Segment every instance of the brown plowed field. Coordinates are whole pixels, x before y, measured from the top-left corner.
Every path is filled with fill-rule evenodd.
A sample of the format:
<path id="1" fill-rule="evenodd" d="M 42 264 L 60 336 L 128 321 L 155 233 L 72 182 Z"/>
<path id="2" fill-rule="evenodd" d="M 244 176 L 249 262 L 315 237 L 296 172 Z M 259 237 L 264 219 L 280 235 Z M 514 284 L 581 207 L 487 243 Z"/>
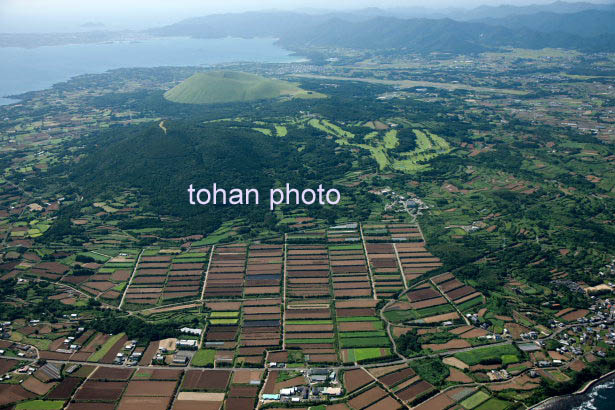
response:
<path id="1" fill-rule="evenodd" d="M 410 306 L 413 309 L 420 309 L 429 307 L 434 306 L 442 305 L 447 303 L 446 299 L 443 297 L 436 297 L 436 298 L 424 300 L 423 301 L 411 303 Z"/>
<path id="2" fill-rule="evenodd" d="M 172 397 L 130 397 L 124 396 L 118 405 L 117 410 L 143 410 L 144 408 L 148 410 L 166 410 L 169 406 Z"/>
<path id="3" fill-rule="evenodd" d="M 75 403 L 73 402 L 68 405 L 67 410 L 115 410 L 115 403 Z"/>
<path id="4" fill-rule="evenodd" d="M 442 283 L 438 285 L 441 290 L 445 292 L 448 292 L 459 287 L 463 286 L 463 283 L 456 279 L 455 279 Z"/>
<path id="5" fill-rule="evenodd" d="M 429 383 L 422 380 L 396 393 L 399 398 L 405 401 L 411 401 L 419 395 L 424 393 L 433 389 L 433 386 Z"/>
<path id="6" fill-rule="evenodd" d="M 378 304 L 378 300 L 364 300 L 342 301 L 336 301 L 336 306 L 338 309 L 347 308 L 365 308 L 374 307 Z"/>
<path id="7" fill-rule="evenodd" d="M 337 317 L 346 317 L 367 316 L 371 316 L 375 315 L 375 309 L 371 308 L 344 309 L 338 309 L 340 308 L 336 309 L 336 313 Z"/>
<path id="8" fill-rule="evenodd" d="M 388 396 L 366 408 L 365 410 L 397 410 L 402 408 L 401 404 L 390 396 Z"/>
<path id="9" fill-rule="evenodd" d="M 246 386 L 232 385 L 229 392 L 229 397 L 244 397 L 253 398 L 257 396 L 259 391 L 259 386 Z"/>
<path id="10" fill-rule="evenodd" d="M 230 379 L 231 371 L 197 370 L 188 370 L 185 374 L 183 385 L 183 390 L 209 390 L 224 391 Z"/>
<path id="11" fill-rule="evenodd" d="M 339 331 L 343 332 L 360 331 L 371 331 L 376 330 L 374 326 L 374 322 L 339 322 L 338 327 Z"/>
<path id="12" fill-rule="evenodd" d="M 426 323 L 435 323 L 444 321 L 457 319 L 459 316 L 457 312 L 452 312 L 450 313 L 449 313 L 438 315 L 427 317 L 422 320 Z"/>
<path id="13" fill-rule="evenodd" d="M 348 405 L 355 409 L 359 410 L 364 408 L 388 395 L 383 389 L 375 385 L 374 387 L 348 401 Z"/>
<path id="14" fill-rule="evenodd" d="M 453 275 L 450 273 L 445 273 L 434 277 L 431 279 L 435 284 L 439 284 L 452 279 L 455 279 L 454 275 Z"/>
<path id="15" fill-rule="evenodd" d="M 52 400 L 56 399 L 61 400 L 66 400 L 70 398 L 73 392 L 79 384 L 81 384 L 82 380 L 78 378 L 74 377 L 67 377 L 58 384 L 47 396 L 47 398 Z"/>
<path id="16" fill-rule="evenodd" d="M 455 300 L 475 292 L 474 288 L 466 285 L 460 288 L 458 288 L 450 292 L 447 292 L 447 295 L 450 299 Z"/>
<path id="17" fill-rule="evenodd" d="M 87 380 L 77 392 L 74 397 L 76 400 L 97 401 L 117 401 L 120 397 L 127 384 L 126 382 L 111 382 L 93 381 Z"/>
<path id="18" fill-rule="evenodd" d="M 390 373 L 378 379 L 382 382 L 382 383 L 390 387 L 394 386 L 407 379 L 412 377 L 416 375 L 415 371 L 411 368 L 407 368 L 396 372 Z"/>
<path id="19" fill-rule="evenodd" d="M 421 346 L 424 349 L 430 349 L 434 351 L 443 350 L 456 349 L 467 348 L 472 346 L 466 340 L 458 339 L 454 339 L 445 343 L 437 344 L 425 344 Z"/>
<path id="20" fill-rule="evenodd" d="M 177 381 L 150 381 L 134 380 L 130 381 L 124 394 L 124 396 L 160 396 L 169 397 L 173 395 Z"/>
<path id="21" fill-rule="evenodd" d="M 250 410 L 254 409 L 255 402 L 255 398 L 243 398 L 231 397 L 226 400 L 225 406 L 225 410 Z"/>
<path id="22" fill-rule="evenodd" d="M 94 373 L 90 377 L 91 380 L 97 380 L 120 381 L 125 381 L 129 380 L 134 370 L 132 369 L 124 368 L 98 367 Z"/>
<path id="23" fill-rule="evenodd" d="M 432 288 L 422 289 L 408 292 L 407 297 L 412 302 L 416 302 L 428 299 L 439 297 L 441 295 L 437 291 Z"/>
<path id="24" fill-rule="evenodd" d="M 428 410 L 445 409 L 453 405 L 455 402 L 448 397 L 444 394 L 438 394 L 417 406 L 414 410 Z"/>
<path id="25" fill-rule="evenodd" d="M 173 410 L 219 410 L 222 406 L 222 402 L 207 402 L 203 401 L 181 400 L 176 400 L 173 406 Z"/>

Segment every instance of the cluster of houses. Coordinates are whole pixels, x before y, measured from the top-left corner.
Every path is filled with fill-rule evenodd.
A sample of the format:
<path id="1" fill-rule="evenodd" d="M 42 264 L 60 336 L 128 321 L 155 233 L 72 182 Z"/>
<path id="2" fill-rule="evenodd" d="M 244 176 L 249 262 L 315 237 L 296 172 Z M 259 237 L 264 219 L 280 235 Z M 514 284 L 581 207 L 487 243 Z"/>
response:
<path id="1" fill-rule="evenodd" d="M 304 401 L 310 401 L 323 400 L 324 397 L 334 397 L 342 395 L 342 389 L 337 377 L 336 371 L 324 369 L 311 369 L 304 372 L 309 384 L 302 386 L 297 386 L 281 389 L 278 394 L 262 394 L 262 400 L 267 401 L 277 401 L 285 403 L 298 403 Z"/>
<path id="2" fill-rule="evenodd" d="M 137 352 L 135 351 L 137 344 L 137 340 L 132 340 L 127 342 L 121 352 L 118 352 L 114 360 L 114 364 L 132 366 L 136 366 L 141 358 L 142 356 L 142 352 Z"/>

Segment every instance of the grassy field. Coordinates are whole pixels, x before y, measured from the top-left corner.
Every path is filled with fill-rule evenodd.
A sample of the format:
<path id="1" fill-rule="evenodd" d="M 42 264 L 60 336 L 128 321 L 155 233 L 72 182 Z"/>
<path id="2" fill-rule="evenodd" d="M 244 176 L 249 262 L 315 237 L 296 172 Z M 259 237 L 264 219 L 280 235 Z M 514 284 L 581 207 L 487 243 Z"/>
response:
<path id="1" fill-rule="evenodd" d="M 100 349 L 93 353 L 87 360 L 89 362 L 97 362 L 101 360 L 105 355 L 113 346 L 116 342 L 120 340 L 125 334 L 124 333 L 120 333 L 109 338 L 100 348 Z"/>
<path id="2" fill-rule="evenodd" d="M 356 348 L 354 349 L 349 349 L 348 358 L 349 362 L 360 362 L 366 360 L 375 359 L 383 356 L 382 351 L 385 351 L 384 357 L 390 354 L 390 349 L 372 348 Z"/>
<path id="3" fill-rule="evenodd" d="M 200 350 L 196 352 L 191 361 L 191 365 L 199 367 L 213 366 L 215 359 L 215 355 L 216 351 L 212 349 L 206 349 L 204 350 Z"/>
<path id="4" fill-rule="evenodd" d="M 478 406 L 482 403 L 489 399 L 490 396 L 482 390 L 475 393 L 461 402 L 461 404 L 464 408 L 469 410 L 473 409 Z"/>
<path id="5" fill-rule="evenodd" d="M 480 363 L 481 361 L 497 359 L 503 360 L 504 357 L 514 356 L 516 357 L 519 353 L 517 349 L 512 345 L 501 345 L 497 346 L 493 346 L 477 349 L 470 351 L 456 353 L 454 356 L 469 365 L 475 365 Z"/>
<path id="6" fill-rule="evenodd" d="M 33 400 L 29 401 L 23 402 L 17 404 L 15 408 L 17 410 L 58 410 L 62 409 L 64 405 L 64 401 L 60 400 Z"/>
<path id="7" fill-rule="evenodd" d="M 492 398 L 490 399 L 474 409 L 477 410 L 503 410 L 509 407 L 510 403 L 505 401 L 500 400 L 496 398 Z"/>
<path id="8" fill-rule="evenodd" d="M 386 318 L 390 321 L 399 323 L 408 320 L 414 320 L 435 315 L 452 312 L 455 309 L 449 304 L 440 305 L 417 310 L 396 310 L 386 311 L 384 314 Z"/>
<path id="9" fill-rule="evenodd" d="M 282 96 L 286 96 L 298 98 L 318 98 L 325 97 L 321 94 L 305 91 L 293 83 L 264 77 L 252 74 L 228 71 L 212 71 L 195 74 L 165 93 L 164 97 L 168 100 L 173 102 L 191 104 L 205 104 L 239 102 L 243 102 L 275 98 Z"/>
<path id="10" fill-rule="evenodd" d="M 501 360 L 502 358 L 502 363 L 503 365 L 507 365 L 513 363 L 517 363 L 519 360 L 517 356 L 518 355 L 507 354 L 506 355 L 502 355 Z"/>

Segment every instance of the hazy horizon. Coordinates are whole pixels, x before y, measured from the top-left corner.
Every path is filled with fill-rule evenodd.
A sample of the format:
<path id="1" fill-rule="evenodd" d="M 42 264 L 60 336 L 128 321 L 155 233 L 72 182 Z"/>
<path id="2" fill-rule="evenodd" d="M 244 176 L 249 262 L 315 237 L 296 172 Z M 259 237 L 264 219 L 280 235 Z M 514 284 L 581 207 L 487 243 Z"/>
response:
<path id="1" fill-rule="evenodd" d="M 81 25 L 88 23 L 102 23 L 105 29 L 141 29 L 169 24 L 186 18 L 218 13 L 266 10 L 329 10 L 333 11 L 352 10 L 374 7 L 386 9 L 395 8 L 412 8 L 432 10 L 455 8 L 471 9 L 483 5 L 495 6 L 500 5 L 509 5 L 522 6 L 534 4 L 550 4 L 555 0 L 498 0 L 494 1 L 474 0 L 433 0 L 426 6 L 425 1 L 413 0 L 338 0 L 333 1 L 321 0 L 295 0 L 291 1 L 275 0 L 250 1 L 246 0 L 207 1 L 191 0 L 177 0 L 171 3 L 163 0 L 133 0 L 128 2 L 119 0 L 92 0 L 87 2 L 78 0 L 0 0 L 0 32 L 26 33 L 31 32 L 66 32 L 79 30 Z M 586 3 L 605 4 L 613 1 L 590 0 Z"/>

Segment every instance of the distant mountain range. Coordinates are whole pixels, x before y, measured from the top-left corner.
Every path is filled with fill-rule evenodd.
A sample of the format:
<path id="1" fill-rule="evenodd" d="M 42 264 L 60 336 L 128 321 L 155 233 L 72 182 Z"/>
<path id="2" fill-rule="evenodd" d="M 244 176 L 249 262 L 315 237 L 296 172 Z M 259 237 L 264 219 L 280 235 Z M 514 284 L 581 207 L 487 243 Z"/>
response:
<path id="1" fill-rule="evenodd" d="M 475 9 L 472 20 L 466 19 L 469 15 L 465 14 L 458 18 L 405 18 L 400 10 L 396 17 L 392 17 L 393 12 L 379 9 L 366 9 L 353 12 L 316 14 L 312 13 L 277 12 L 256 12 L 212 15 L 184 20 L 172 25 L 150 30 L 151 34 L 166 36 L 189 36 L 199 38 L 220 38 L 230 36 L 247 38 L 258 37 L 279 37 L 279 43 L 287 48 L 296 49 L 307 47 L 337 47 L 363 49 L 397 49 L 409 52 L 421 52 L 476 53 L 505 46 L 534 49 L 548 47 L 573 49 L 596 52 L 615 51 L 615 6 L 584 3 L 555 2 L 549 5 L 520 7 L 512 6 L 483 6 Z"/>
<path id="2" fill-rule="evenodd" d="M 505 27 L 512 29 L 524 28 L 530 30 L 543 33 L 554 33 L 561 32 L 586 37 L 598 36 L 604 34 L 615 34 L 615 11 L 599 10 L 585 10 L 580 12 L 560 14 L 549 12 L 540 12 L 535 14 L 510 16 L 502 18 L 486 18 L 477 21 L 491 25 Z"/>

